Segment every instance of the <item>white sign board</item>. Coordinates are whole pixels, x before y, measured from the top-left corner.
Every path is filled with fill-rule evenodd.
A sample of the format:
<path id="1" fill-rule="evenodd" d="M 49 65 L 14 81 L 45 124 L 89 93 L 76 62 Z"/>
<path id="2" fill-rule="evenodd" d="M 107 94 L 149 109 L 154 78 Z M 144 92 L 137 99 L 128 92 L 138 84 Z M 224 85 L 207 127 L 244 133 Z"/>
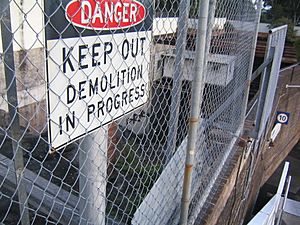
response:
<path id="1" fill-rule="evenodd" d="M 282 125 L 281 123 L 277 123 L 274 127 L 271 133 L 271 137 L 270 138 L 273 143 L 280 132 Z"/>
<path id="2" fill-rule="evenodd" d="M 149 70 L 151 37 L 152 33 L 150 29 L 146 29 L 139 20 L 141 28 L 137 29 L 129 30 L 126 33 L 120 32 L 105 31 L 102 35 L 98 35 L 97 31 L 93 30 L 93 26 L 99 26 L 97 30 L 102 29 L 103 23 L 100 24 L 100 19 L 93 19 L 94 24 L 91 25 L 88 18 L 80 19 L 82 16 L 86 17 L 86 12 L 74 16 L 74 20 L 80 21 L 81 25 L 75 30 L 70 31 L 66 38 L 59 36 L 56 37 L 56 30 L 50 30 L 52 35 L 48 35 L 47 46 L 47 70 L 48 92 L 47 100 L 49 119 L 49 138 L 53 148 L 58 149 L 106 124 L 127 114 L 140 107 L 148 101 L 149 84 Z M 91 6 L 83 8 L 75 0 L 67 5 L 66 18 L 61 18 L 68 22 L 66 24 L 67 29 L 72 21 L 73 17 L 69 15 L 69 11 L 77 13 L 79 9 L 89 9 Z M 136 1 L 137 6 L 131 7 L 130 18 L 135 19 L 131 14 L 138 11 L 137 7 L 145 8 L 142 4 Z M 83 34 L 78 31 L 84 26 L 82 21 L 87 21 L 85 26 L 89 25 L 88 29 L 82 29 Z M 126 22 L 124 27 L 128 27 L 128 22 L 125 13 L 122 17 Z M 96 5 L 98 10 L 102 10 L 100 6 Z M 121 9 L 120 3 L 117 10 Z M 106 5 L 110 1 L 104 1 Z M 115 21 L 111 22 L 115 26 Z M 75 21 L 73 25 L 77 26 Z M 86 32 L 88 35 L 82 35 Z M 99 20 L 99 24 L 95 23 Z M 62 26 L 58 25 L 58 29 Z M 73 10 L 68 10 L 68 7 Z"/>
<path id="3" fill-rule="evenodd" d="M 277 112 L 276 115 L 276 123 L 287 124 L 288 124 L 290 113 L 286 112 Z"/>

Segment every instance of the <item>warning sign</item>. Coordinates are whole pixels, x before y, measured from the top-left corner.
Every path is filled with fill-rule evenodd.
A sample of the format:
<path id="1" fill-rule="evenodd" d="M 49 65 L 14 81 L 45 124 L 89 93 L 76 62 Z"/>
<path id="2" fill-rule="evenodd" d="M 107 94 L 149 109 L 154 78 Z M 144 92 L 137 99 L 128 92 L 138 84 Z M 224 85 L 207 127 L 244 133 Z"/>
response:
<path id="1" fill-rule="evenodd" d="M 126 9 L 122 9 L 118 1 L 107 0 L 111 7 L 105 7 L 105 1 L 88 0 L 90 1 L 64 1 L 65 7 L 48 5 L 50 1 L 45 1 L 46 15 L 52 15 L 47 26 L 46 38 L 47 44 L 47 76 L 48 86 L 47 97 L 49 125 L 49 140 L 54 148 L 58 149 L 96 129 L 135 110 L 147 102 L 149 89 L 149 73 L 151 30 L 151 18 L 145 17 L 145 12 L 139 12 L 139 6 L 145 11 L 147 7 L 136 1 L 125 4 Z M 124 21 L 131 21 L 132 26 L 125 25 L 125 31 L 121 26 Z M 71 6 L 76 15 L 72 16 L 68 10 Z M 120 28 L 116 27 L 115 21 L 120 21 Z M 83 21 L 89 29 L 84 29 Z M 119 17 L 114 17 L 115 13 L 119 13 Z M 107 30 L 111 24 L 113 30 Z M 80 25 L 72 23 L 76 20 Z M 103 25 L 103 21 L 107 21 L 106 26 Z M 57 7 L 61 10 L 52 11 Z M 58 21 L 58 16 L 64 16 Z M 107 13 L 100 10 L 108 10 Z M 83 11 L 79 12 L 78 7 Z M 101 31 L 101 27 L 106 28 Z"/>
<path id="2" fill-rule="evenodd" d="M 286 112 L 282 112 L 278 111 L 276 113 L 276 123 L 285 124 L 287 125 L 289 121 L 290 113 Z"/>

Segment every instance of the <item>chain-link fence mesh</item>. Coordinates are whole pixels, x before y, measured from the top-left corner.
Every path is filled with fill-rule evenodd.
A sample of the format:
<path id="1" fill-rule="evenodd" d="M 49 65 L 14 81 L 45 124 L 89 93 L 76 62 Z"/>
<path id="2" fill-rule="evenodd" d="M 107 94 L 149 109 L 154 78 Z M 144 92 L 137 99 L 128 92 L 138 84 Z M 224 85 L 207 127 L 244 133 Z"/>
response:
<path id="1" fill-rule="evenodd" d="M 251 74 L 251 59 L 253 52 L 253 47 L 257 22 L 257 5 L 250 1 L 217 1 L 215 14 L 215 18 L 227 18 L 224 27 L 225 32 L 213 31 L 210 48 L 210 53 L 215 56 L 220 61 L 226 59 L 228 67 L 225 74 L 218 64 L 208 59 L 207 78 L 217 76 L 214 74 L 219 74 L 220 79 L 224 79 L 222 86 L 213 84 L 205 84 L 204 97 L 202 104 L 202 114 L 203 120 L 199 128 L 204 137 L 203 140 L 199 140 L 197 144 L 199 151 L 196 157 L 197 164 L 195 170 L 195 177 L 193 185 L 193 199 L 191 203 L 189 220 L 192 225 L 196 221 L 200 214 L 202 208 L 205 203 L 209 195 L 214 195 L 211 191 L 212 186 L 223 168 L 228 157 L 237 147 L 236 143 L 240 134 L 243 125 L 244 109 L 246 103 L 249 74 Z"/>
<path id="2" fill-rule="evenodd" d="M 191 96 L 194 77 L 194 63 L 197 40 L 198 9 L 200 1 L 150 1 L 88 0 L 78 1 L 64 0 L 42 1 L 2 0 L 0 4 L 1 39 L 0 78 L 0 158 L 0 223 L 7 224 L 171 224 L 178 222 L 182 188 L 188 123 L 191 106 Z M 235 143 L 243 124 L 255 34 L 258 14 L 257 1 L 245 0 L 211 0 L 207 36 L 206 72 L 204 78 L 201 108 L 201 121 L 199 125 L 189 222 L 194 225 L 211 188 L 229 155 L 235 148 Z"/>

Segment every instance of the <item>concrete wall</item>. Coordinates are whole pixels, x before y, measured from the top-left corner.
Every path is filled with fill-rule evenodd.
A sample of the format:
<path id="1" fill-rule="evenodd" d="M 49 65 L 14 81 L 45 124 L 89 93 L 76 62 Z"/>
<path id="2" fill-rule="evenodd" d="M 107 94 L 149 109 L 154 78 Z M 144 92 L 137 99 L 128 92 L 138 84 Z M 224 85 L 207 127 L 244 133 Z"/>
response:
<path id="1" fill-rule="evenodd" d="M 45 77 L 45 70 L 44 33 L 43 29 L 44 25 L 42 8 L 43 9 L 42 0 L 29 0 L 25 1 L 18 0 L 10 2 L 11 22 L 12 31 L 14 39 L 12 41 L 13 44 L 15 68 L 9 68 L 15 71 L 17 86 L 20 117 L 21 126 L 30 128 L 28 130 L 40 132 L 46 130 L 46 115 L 45 98 L 46 94 Z M 4 68 L 4 62 L 0 58 L 0 111 L 4 114 L 8 112 L 8 105 L 7 101 Z M 5 54 L 6 49 L 3 49 L 2 42 L 2 35 L 0 35 L 0 52 Z M 7 126 L 8 120 L 4 121 L 1 121 L 2 125 Z"/>
<path id="2" fill-rule="evenodd" d="M 40 48 L 44 46 L 44 34 L 43 30 L 44 26 L 44 15 L 42 10 L 43 8 L 43 0 L 15 0 L 10 2 L 11 21 L 12 31 L 14 35 L 14 42 L 13 46 L 15 51 L 23 50 L 27 50 L 35 48 Z M 2 41 L 0 38 L 0 50 L 2 53 Z"/>

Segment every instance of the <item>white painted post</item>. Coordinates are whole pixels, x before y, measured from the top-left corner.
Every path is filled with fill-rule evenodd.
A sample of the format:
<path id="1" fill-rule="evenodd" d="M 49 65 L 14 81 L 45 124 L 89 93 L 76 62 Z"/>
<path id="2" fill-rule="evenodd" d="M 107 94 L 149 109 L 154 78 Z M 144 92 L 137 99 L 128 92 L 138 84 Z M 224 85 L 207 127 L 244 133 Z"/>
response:
<path id="1" fill-rule="evenodd" d="M 79 164 L 80 182 L 80 200 L 81 220 L 80 224 L 90 224 L 105 225 L 105 206 L 106 188 L 107 150 L 108 140 L 108 132 L 107 127 L 102 128 L 93 133 L 86 136 L 82 141 L 79 148 L 80 154 Z"/>

